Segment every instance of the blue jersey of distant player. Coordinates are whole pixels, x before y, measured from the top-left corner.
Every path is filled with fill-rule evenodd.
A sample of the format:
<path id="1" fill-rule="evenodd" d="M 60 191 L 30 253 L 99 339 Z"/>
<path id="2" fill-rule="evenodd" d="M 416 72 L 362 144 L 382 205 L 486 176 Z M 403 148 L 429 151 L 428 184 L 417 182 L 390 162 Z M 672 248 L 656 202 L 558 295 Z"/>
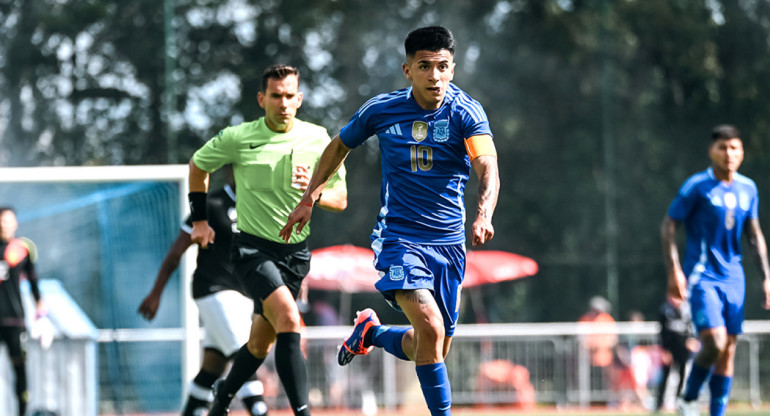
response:
<path id="1" fill-rule="evenodd" d="M 741 263 L 741 236 L 746 222 L 758 217 L 758 194 L 756 185 L 752 180 L 740 174 L 736 174 L 731 184 L 724 183 L 715 177 L 711 167 L 690 177 L 684 184 L 668 210 L 669 217 L 685 224 L 687 235 L 686 252 L 682 266 L 691 286 L 700 281 L 711 281 L 731 283 L 743 285 L 744 273 Z"/>
<path id="2" fill-rule="evenodd" d="M 459 244 L 465 241 L 464 226 L 465 218 L 464 191 L 470 172 L 470 163 L 463 139 L 478 135 L 491 135 L 488 119 L 481 105 L 453 84 L 450 84 L 441 107 L 435 110 L 423 110 L 411 95 L 411 87 L 374 97 L 361 107 L 340 133 L 341 141 L 350 148 L 357 147 L 373 134 L 378 136 L 382 159 L 381 209 L 373 238 L 403 238 L 419 244 Z"/>

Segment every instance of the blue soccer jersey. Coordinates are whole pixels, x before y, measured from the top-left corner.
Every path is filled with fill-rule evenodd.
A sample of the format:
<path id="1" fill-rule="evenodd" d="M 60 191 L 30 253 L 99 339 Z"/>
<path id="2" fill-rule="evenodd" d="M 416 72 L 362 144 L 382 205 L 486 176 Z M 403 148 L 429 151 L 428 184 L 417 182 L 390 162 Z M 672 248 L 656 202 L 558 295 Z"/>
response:
<path id="1" fill-rule="evenodd" d="M 470 162 L 463 140 L 476 135 L 491 135 L 487 117 L 481 105 L 453 84 L 449 85 L 442 105 L 437 110 L 423 110 L 411 95 L 411 87 L 374 97 L 361 107 L 340 133 L 341 141 L 350 148 L 356 148 L 371 136 L 377 135 L 382 157 L 381 208 L 373 238 L 403 238 L 419 244 L 459 244 L 465 242 L 464 225 L 465 220 L 464 191 L 470 172 Z"/>
<path id="2" fill-rule="evenodd" d="M 681 188 L 668 210 L 669 217 L 685 224 L 687 235 L 686 250 L 682 268 L 691 286 L 701 280 L 710 281 L 733 282 L 743 285 L 744 273 L 741 264 L 741 237 L 746 221 L 758 217 L 758 194 L 756 185 L 752 180 L 738 173 L 731 184 L 726 184 L 715 177 L 713 169 L 709 168 L 690 177 Z"/>

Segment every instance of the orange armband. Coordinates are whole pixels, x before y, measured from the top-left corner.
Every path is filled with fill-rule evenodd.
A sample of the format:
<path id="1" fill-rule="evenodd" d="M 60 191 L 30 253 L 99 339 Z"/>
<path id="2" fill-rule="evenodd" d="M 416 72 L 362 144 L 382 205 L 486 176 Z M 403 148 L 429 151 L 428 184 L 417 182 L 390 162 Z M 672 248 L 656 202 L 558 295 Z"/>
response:
<path id="1" fill-rule="evenodd" d="M 472 136 L 464 141 L 467 153 L 471 161 L 480 156 L 497 156 L 496 148 L 495 147 L 491 135 L 479 135 L 475 136 Z"/>

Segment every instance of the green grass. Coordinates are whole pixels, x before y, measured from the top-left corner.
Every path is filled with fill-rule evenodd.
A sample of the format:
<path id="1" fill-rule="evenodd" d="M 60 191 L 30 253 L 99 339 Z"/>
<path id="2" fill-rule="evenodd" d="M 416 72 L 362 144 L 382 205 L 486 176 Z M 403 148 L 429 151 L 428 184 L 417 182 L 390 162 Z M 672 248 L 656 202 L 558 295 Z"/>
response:
<path id="1" fill-rule="evenodd" d="M 644 415 L 654 415 L 649 411 L 641 409 L 637 410 L 620 411 L 616 409 L 610 409 L 599 407 L 588 409 L 573 408 L 561 410 L 556 410 L 552 408 L 540 408 L 530 411 L 525 411 L 514 408 L 480 408 L 454 407 L 451 412 L 456 416 L 510 416 L 526 415 L 541 416 L 621 416 Z M 755 410 L 742 404 L 729 407 L 727 416 L 761 416 L 770 415 L 770 406 Z M 424 416 L 428 414 L 426 409 L 418 407 L 408 407 L 390 413 L 380 409 L 376 416 Z M 345 411 L 334 411 L 317 409 L 312 412 L 316 416 L 345 416 L 362 415 L 360 410 L 352 409 Z M 663 411 L 657 415 L 666 416 L 673 416 L 678 414 L 673 411 Z M 280 410 L 270 412 L 276 416 L 285 414 Z M 704 407 L 702 415 L 707 416 L 709 411 Z M 230 414 L 234 416 L 242 416 L 236 413 Z"/>

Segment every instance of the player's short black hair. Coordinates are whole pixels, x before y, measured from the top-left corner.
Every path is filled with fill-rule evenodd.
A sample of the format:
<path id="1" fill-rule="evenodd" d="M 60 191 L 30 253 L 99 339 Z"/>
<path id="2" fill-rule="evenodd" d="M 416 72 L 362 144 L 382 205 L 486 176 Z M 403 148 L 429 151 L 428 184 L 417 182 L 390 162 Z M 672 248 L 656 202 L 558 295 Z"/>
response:
<path id="1" fill-rule="evenodd" d="M 15 214 L 16 213 L 14 208 L 10 206 L 0 206 L 0 214 L 1 214 L 6 211 L 9 211 Z"/>
<path id="2" fill-rule="evenodd" d="M 741 134 L 739 130 L 735 126 L 727 124 L 723 124 L 717 126 L 713 128 L 711 134 L 711 138 L 712 142 L 722 139 L 729 139 L 736 138 L 740 139 Z"/>
<path id="3" fill-rule="evenodd" d="M 289 65 L 279 64 L 274 64 L 267 67 L 264 72 L 262 77 L 261 90 L 262 92 L 266 91 L 268 82 L 270 78 L 281 80 L 285 78 L 290 75 L 294 75 L 299 77 L 299 70 L 295 67 Z"/>
<path id="4" fill-rule="evenodd" d="M 451 31 L 441 26 L 430 26 L 416 29 L 409 33 L 404 42 L 406 57 L 414 56 L 416 52 L 422 50 L 436 52 L 434 51 L 447 50 L 453 55 L 455 50 L 455 42 Z"/>

